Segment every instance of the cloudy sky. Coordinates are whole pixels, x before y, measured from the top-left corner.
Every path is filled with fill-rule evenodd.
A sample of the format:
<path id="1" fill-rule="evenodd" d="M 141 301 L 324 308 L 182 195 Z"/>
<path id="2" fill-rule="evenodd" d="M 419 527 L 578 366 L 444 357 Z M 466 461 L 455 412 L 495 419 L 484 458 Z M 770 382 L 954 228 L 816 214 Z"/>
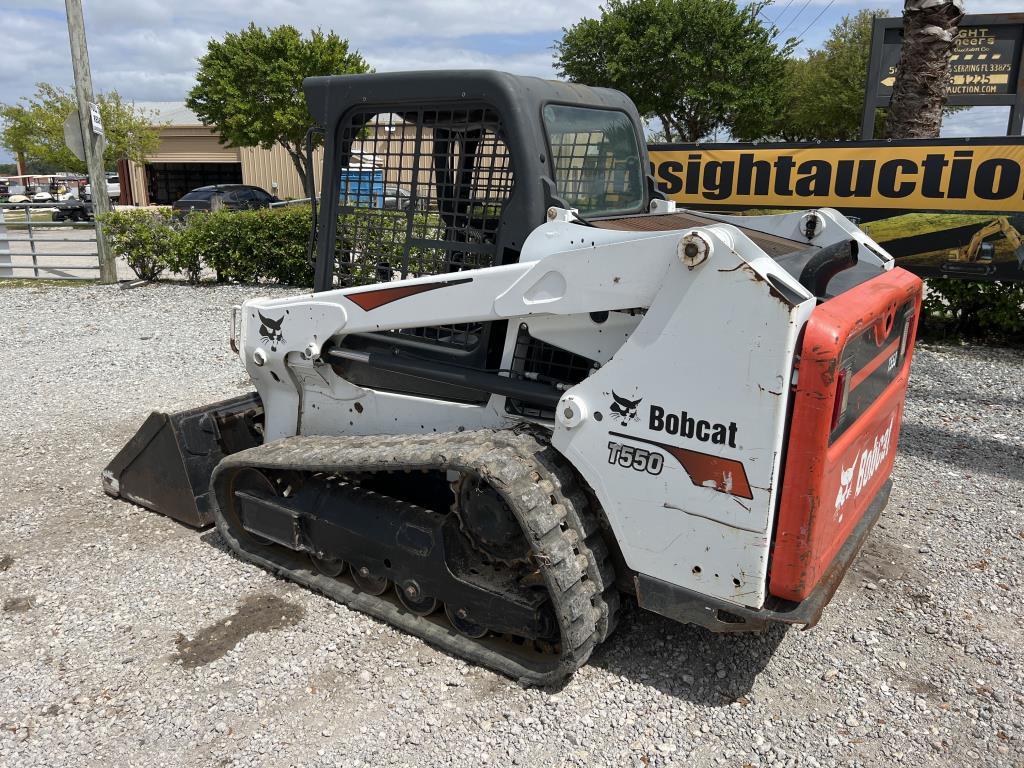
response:
<path id="1" fill-rule="evenodd" d="M 197 60 L 209 40 L 240 29 L 251 20 L 264 27 L 288 23 L 305 30 L 315 25 L 347 37 L 378 71 L 456 67 L 491 67 L 523 74 L 552 76 L 552 46 L 564 27 L 599 13 L 597 0 L 280 0 L 85 0 L 84 5 L 94 84 L 98 90 L 118 90 L 122 96 L 138 101 L 181 101 L 192 85 Z M 71 86 L 72 78 L 63 0 L 0 0 L 0 29 L 4 66 L 0 68 L 0 103 L 11 103 L 31 93 L 37 80 Z M 789 36 L 802 36 L 804 47 L 817 47 L 840 17 L 866 7 L 897 13 L 903 2 L 885 1 L 869 3 L 840 0 L 777 0 L 763 15 Z M 991 135 L 1005 132 L 1006 112 L 1002 107 L 958 113 L 946 128 L 951 135 Z M 1020 0 L 966 0 L 968 12 L 979 13 L 1020 10 Z M 0 149 L 0 161 L 9 161 Z"/>

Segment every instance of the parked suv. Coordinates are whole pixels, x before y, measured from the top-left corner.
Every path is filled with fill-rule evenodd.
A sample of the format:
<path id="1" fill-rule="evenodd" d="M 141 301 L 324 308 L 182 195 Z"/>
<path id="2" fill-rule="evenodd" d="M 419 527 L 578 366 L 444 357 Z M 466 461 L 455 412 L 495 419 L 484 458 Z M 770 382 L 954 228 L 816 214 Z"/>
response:
<path id="1" fill-rule="evenodd" d="M 277 202 L 278 198 L 255 186 L 240 184 L 223 184 L 205 186 L 192 190 L 177 201 L 173 203 L 172 208 L 175 213 L 183 214 L 193 211 L 211 211 L 222 207 L 231 210 L 247 210 L 267 207 L 273 202 Z"/>
<path id="2" fill-rule="evenodd" d="M 108 198 L 113 202 L 119 202 L 120 190 L 119 177 L 115 174 L 106 176 L 107 192 Z M 82 194 L 85 201 L 91 201 L 92 197 L 91 190 L 91 184 L 85 184 Z"/>

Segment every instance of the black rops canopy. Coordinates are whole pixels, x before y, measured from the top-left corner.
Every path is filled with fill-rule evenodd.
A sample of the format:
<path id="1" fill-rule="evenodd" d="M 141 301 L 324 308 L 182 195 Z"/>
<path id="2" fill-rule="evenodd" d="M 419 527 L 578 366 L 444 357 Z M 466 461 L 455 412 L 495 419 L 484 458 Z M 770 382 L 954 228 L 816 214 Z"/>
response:
<path id="1" fill-rule="evenodd" d="M 647 179 L 642 208 L 645 212 L 652 197 L 661 197 L 647 171 L 649 167 L 641 120 L 633 103 L 619 91 L 488 70 L 440 70 L 312 77 L 303 82 L 310 113 L 325 133 L 325 179 L 334 179 L 348 159 L 344 135 L 355 115 L 394 113 L 407 120 L 414 119 L 418 110 L 485 108 L 500 118 L 502 138 L 507 146 L 515 177 L 515 191 L 502 212 L 496 252 L 503 263 L 515 260 L 527 235 L 544 221 L 548 206 L 568 207 L 558 196 L 552 174 L 550 152 L 542 120 L 542 110 L 549 104 L 610 109 L 625 113 L 634 128 L 643 174 Z M 337 203 L 336 195 L 325 195 L 321 223 L 320 252 L 332 254 Z M 327 289 L 330 278 L 318 267 L 317 290 Z"/>

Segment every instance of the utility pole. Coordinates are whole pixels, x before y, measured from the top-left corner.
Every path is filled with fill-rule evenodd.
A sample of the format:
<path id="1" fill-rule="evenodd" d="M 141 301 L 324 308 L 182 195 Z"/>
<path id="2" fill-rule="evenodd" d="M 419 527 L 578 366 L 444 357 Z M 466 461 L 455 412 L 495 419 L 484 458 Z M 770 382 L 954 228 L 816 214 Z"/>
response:
<path id="1" fill-rule="evenodd" d="M 69 35 L 79 116 L 91 189 L 92 205 L 96 220 L 96 238 L 101 282 L 109 284 L 117 282 L 116 262 L 106 241 L 101 215 L 110 211 L 103 158 L 105 142 L 101 126 L 98 131 L 99 119 L 93 120 L 92 111 L 95 106 L 81 0 L 65 0 Z"/>

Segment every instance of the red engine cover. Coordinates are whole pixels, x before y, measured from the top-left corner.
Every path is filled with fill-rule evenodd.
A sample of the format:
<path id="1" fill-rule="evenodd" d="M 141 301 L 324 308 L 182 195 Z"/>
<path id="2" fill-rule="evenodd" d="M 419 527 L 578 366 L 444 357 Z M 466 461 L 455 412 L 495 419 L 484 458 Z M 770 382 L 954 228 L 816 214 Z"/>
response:
<path id="1" fill-rule="evenodd" d="M 922 296 L 922 280 L 897 267 L 816 307 L 806 326 L 802 344 L 781 497 L 769 576 L 769 593 L 781 598 L 800 602 L 809 595 L 889 475 L 894 462 Z"/>

